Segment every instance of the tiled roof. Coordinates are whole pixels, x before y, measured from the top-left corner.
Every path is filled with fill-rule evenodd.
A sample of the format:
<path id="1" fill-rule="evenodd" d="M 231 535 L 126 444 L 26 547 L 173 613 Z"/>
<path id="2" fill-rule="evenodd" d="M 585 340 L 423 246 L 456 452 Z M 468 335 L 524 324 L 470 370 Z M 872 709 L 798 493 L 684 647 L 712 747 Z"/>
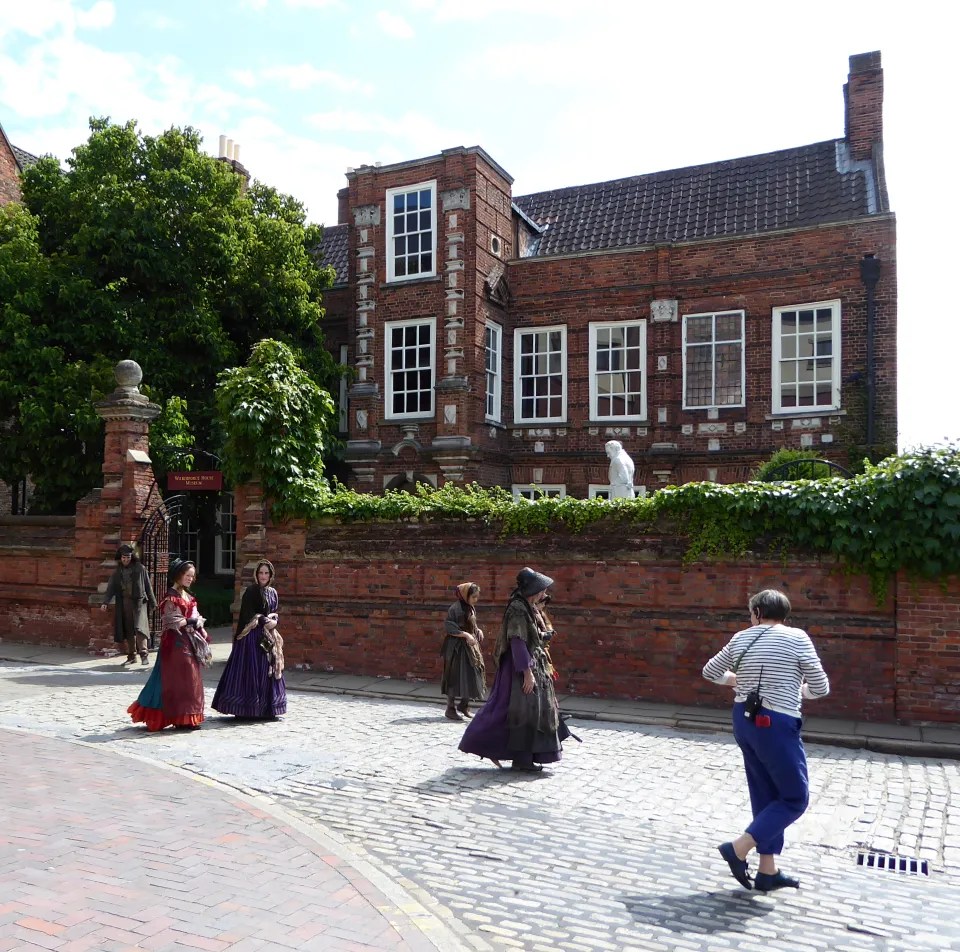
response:
<path id="1" fill-rule="evenodd" d="M 325 226 L 322 241 L 318 249 L 322 256 L 322 264 L 333 266 L 336 272 L 334 286 L 346 285 L 348 278 L 348 255 L 349 227 L 346 223 L 333 226 Z"/>
<path id="2" fill-rule="evenodd" d="M 33 155 L 18 147 L 11 144 L 11 148 L 17 161 L 22 170 L 37 163 L 39 157 Z"/>
<path id="3" fill-rule="evenodd" d="M 832 140 L 822 143 L 738 159 L 545 192 L 513 198 L 522 211 L 545 229 L 535 253 L 539 256 L 740 235 L 854 219 L 876 213 L 877 203 L 872 165 L 848 162 L 844 140 Z"/>

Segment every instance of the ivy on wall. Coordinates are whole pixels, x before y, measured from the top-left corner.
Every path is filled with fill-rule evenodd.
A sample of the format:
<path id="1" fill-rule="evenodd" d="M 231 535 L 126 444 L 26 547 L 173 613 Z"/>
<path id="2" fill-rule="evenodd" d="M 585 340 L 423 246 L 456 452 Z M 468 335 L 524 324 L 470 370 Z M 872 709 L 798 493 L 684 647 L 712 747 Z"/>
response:
<path id="1" fill-rule="evenodd" d="M 686 561 L 719 556 L 735 557 L 751 551 L 832 555 L 850 570 L 868 574 L 877 597 L 883 597 L 891 574 L 901 569 L 929 578 L 960 572 L 960 449 L 953 447 L 924 449 L 891 457 L 876 465 L 866 462 L 863 473 L 851 479 L 837 478 L 776 483 L 751 482 L 742 484 L 691 483 L 663 489 L 645 498 L 614 501 L 543 497 L 534 501 L 515 501 L 507 489 L 449 484 L 443 488 L 419 487 L 415 493 L 387 492 L 382 495 L 361 494 L 337 485 L 310 498 L 300 493 L 296 506 L 284 505 L 282 511 L 289 515 L 348 523 L 353 522 L 416 520 L 476 520 L 494 528 L 504 537 L 563 530 L 577 532 L 601 522 L 671 530 L 686 541 Z"/>

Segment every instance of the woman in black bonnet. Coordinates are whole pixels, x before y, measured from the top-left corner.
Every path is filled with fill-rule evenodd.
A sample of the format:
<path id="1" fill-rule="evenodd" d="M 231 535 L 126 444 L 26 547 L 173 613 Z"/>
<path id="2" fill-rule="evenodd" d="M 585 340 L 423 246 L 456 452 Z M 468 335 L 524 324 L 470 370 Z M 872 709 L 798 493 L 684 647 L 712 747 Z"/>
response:
<path id="1" fill-rule="evenodd" d="M 497 669 L 494 685 L 487 702 L 465 731 L 459 750 L 492 760 L 498 767 L 503 759 L 512 761 L 512 770 L 534 772 L 542 770 L 544 763 L 556 763 L 562 758 L 561 738 L 569 735 L 561 721 L 553 684 L 552 669 L 546 649 L 546 626 L 538 607 L 554 579 L 525 567 L 517 576 L 517 586 L 510 596 L 494 652 Z"/>

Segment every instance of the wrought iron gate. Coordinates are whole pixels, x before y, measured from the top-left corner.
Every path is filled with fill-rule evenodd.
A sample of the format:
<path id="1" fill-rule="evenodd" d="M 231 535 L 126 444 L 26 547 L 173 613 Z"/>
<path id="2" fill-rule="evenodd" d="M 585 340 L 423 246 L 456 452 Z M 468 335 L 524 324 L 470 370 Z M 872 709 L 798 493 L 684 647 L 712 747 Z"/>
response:
<path id="1" fill-rule="evenodd" d="M 139 540 L 140 558 L 148 574 L 158 602 L 167 591 L 167 575 L 171 559 L 187 554 L 189 529 L 189 514 L 186 495 L 176 495 L 164 500 L 143 527 Z M 151 612 L 150 627 L 150 646 L 154 648 L 161 630 L 160 613 L 157 608 Z"/>

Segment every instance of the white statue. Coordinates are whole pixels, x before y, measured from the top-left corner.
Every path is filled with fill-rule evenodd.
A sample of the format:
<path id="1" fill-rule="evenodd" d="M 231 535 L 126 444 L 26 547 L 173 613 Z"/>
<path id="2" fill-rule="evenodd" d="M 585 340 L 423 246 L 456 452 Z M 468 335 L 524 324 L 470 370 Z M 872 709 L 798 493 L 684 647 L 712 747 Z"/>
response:
<path id="1" fill-rule="evenodd" d="M 609 473 L 610 499 L 635 499 L 634 481 L 635 466 L 633 461 L 620 442 L 616 440 L 611 440 L 605 443 L 606 454 L 610 460 Z"/>

